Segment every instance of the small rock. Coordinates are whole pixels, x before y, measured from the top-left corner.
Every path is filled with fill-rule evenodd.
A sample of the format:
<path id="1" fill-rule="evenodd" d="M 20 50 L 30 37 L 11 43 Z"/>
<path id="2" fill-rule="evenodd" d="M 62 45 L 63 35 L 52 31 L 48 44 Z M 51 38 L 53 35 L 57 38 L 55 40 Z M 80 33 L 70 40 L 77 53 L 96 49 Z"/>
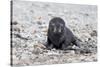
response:
<path id="1" fill-rule="evenodd" d="M 15 36 L 19 38 L 24 40 L 28 40 L 28 38 L 23 37 L 19 34 L 14 34 Z"/>
<path id="2" fill-rule="evenodd" d="M 92 38 L 88 38 L 88 41 L 92 40 L 90 39 Z"/>
<path id="3" fill-rule="evenodd" d="M 35 48 L 32 52 L 32 53 L 37 55 L 43 52 L 44 51 L 40 48 Z"/>
<path id="4" fill-rule="evenodd" d="M 83 15 L 88 16 L 90 15 L 86 13 L 86 14 Z"/>
<path id="5" fill-rule="evenodd" d="M 29 11 L 32 13 L 34 13 L 34 11 L 32 10 Z"/>
<path id="6" fill-rule="evenodd" d="M 92 37 L 94 36 L 97 36 L 97 31 L 95 30 L 93 30 L 91 34 L 90 32 L 90 34 Z"/>
<path id="7" fill-rule="evenodd" d="M 41 21 L 37 21 L 38 26 L 39 25 L 42 25 L 42 22 Z"/>
<path id="8" fill-rule="evenodd" d="M 87 23 L 86 26 L 89 26 Z"/>
<path id="9" fill-rule="evenodd" d="M 16 21 L 12 22 L 12 25 L 17 25 L 18 23 L 19 22 Z"/>
<path id="10" fill-rule="evenodd" d="M 19 28 L 15 27 L 17 28 L 13 28 L 13 30 L 20 33 L 20 28 Z"/>
<path id="11" fill-rule="evenodd" d="M 38 48 L 38 47 L 42 49 L 43 49 L 47 48 L 42 44 L 37 44 L 39 45 L 34 45 L 34 48 Z"/>

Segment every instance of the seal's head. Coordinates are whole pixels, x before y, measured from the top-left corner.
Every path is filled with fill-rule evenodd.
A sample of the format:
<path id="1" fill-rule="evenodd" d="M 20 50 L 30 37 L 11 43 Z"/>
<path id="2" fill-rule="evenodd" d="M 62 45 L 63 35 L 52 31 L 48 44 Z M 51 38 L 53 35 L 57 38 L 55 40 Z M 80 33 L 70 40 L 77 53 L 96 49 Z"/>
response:
<path id="1" fill-rule="evenodd" d="M 52 19 L 51 18 L 49 25 L 50 32 L 51 30 L 53 34 L 60 34 L 64 32 L 65 24 L 64 20 L 62 18 L 56 17 Z"/>

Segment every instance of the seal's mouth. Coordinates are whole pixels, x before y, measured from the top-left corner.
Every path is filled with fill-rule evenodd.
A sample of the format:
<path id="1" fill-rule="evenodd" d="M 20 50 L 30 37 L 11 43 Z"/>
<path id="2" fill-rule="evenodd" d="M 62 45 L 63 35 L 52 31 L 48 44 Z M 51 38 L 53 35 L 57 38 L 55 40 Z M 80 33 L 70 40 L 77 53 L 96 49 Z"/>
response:
<path id="1" fill-rule="evenodd" d="M 58 37 L 54 36 L 57 38 L 53 38 L 52 41 L 54 44 L 55 45 L 59 45 L 60 43 L 60 37 Z"/>

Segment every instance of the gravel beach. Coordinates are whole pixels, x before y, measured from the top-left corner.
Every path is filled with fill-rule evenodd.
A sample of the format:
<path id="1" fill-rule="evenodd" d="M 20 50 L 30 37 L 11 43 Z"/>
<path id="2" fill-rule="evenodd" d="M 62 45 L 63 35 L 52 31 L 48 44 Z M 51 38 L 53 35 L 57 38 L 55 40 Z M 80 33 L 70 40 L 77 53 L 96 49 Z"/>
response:
<path id="1" fill-rule="evenodd" d="M 74 63 L 89 62 L 93 62 L 97 61 L 97 6 L 95 5 L 84 5 L 59 3 L 38 2 L 29 1 L 25 1 L 13 0 L 12 19 L 12 44 L 11 42 L 12 48 L 11 46 L 12 52 L 12 64 L 16 66 L 32 65 L 49 64 L 53 64 Z M 67 51 L 61 50 L 55 50 L 57 49 L 47 50 L 45 46 L 45 45 L 47 41 L 47 34 L 49 22 L 53 17 L 61 17 L 66 22 L 66 26 L 70 29 L 77 38 L 79 42 L 81 45 L 82 51 L 78 50 L 74 51 L 75 50 L 65 50 Z"/>

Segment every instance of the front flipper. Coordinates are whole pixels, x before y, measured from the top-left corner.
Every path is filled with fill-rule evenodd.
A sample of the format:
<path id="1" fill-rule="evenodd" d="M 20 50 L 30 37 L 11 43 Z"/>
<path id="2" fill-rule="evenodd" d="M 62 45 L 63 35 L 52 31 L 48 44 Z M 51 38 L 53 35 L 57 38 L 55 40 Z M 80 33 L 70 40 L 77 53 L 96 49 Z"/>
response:
<path id="1" fill-rule="evenodd" d="M 72 46 L 74 45 L 67 43 L 69 42 L 63 42 L 61 48 L 63 50 L 73 50 Z"/>
<path id="2" fill-rule="evenodd" d="M 46 48 L 50 50 L 54 48 L 52 47 L 54 47 L 49 38 L 47 40 Z"/>
<path id="3" fill-rule="evenodd" d="M 54 49 L 53 48 L 53 44 L 50 44 L 46 46 L 48 50 Z"/>

